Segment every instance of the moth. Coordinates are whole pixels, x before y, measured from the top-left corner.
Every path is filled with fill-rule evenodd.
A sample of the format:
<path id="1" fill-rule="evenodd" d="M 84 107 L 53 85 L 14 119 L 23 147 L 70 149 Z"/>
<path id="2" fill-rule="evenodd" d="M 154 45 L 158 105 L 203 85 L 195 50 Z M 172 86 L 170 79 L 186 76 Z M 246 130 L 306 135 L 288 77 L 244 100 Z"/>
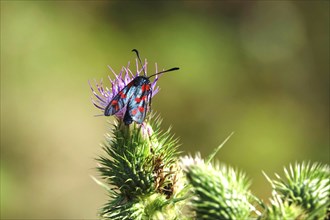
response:
<path id="1" fill-rule="evenodd" d="M 126 110 L 124 115 L 123 122 L 127 125 L 131 124 L 134 120 L 137 124 L 142 124 L 145 119 L 148 109 L 151 103 L 152 91 L 151 83 L 150 82 L 150 78 L 162 73 L 178 70 L 180 68 L 176 67 L 156 73 L 150 76 L 146 76 L 138 51 L 135 49 L 131 50 L 136 53 L 142 67 L 145 76 L 137 76 L 130 82 L 120 91 L 113 98 L 109 103 L 105 109 L 104 114 L 106 116 L 110 116 L 115 114 L 126 106 Z"/>

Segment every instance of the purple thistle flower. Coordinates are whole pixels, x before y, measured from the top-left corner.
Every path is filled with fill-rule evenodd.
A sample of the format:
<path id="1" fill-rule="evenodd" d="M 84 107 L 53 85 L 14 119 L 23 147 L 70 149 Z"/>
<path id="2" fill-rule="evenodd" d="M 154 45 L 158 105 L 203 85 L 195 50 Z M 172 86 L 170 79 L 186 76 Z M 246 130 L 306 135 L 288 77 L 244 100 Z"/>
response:
<path id="1" fill-rule="evenodd" d="M 129 69 L 130 62 L 129 61 L 127 67 L 122 67 L 121 71 L 117 75 L 114 70 L 109 66 L 108 67 L 116 78 L 112 80 L 109 75 L 108 78 L 111 84 L 111 89 L 103 85 L 103 79 L 98 83 L 94 80 L 96 86 L 92 86 L 90 82 L 89 83 L 91 89 L 94 96 L 91 98 L 93 105 L 104 112 L 105 109 L 113 98 L 115 96 L 129 83 L 136 77 L 142 73 L 143 76 L 144 72 L 147 73 L 147 63 L 148 65 L 146 58 L 143 67 L 139 68 L 138 59 L 136 59 L 136 73 L 132 74 L 134 73 Z M 152 97 L 159 92 L 159 88 L 156 84 L 160 75 L 156 75 L 155 80 L 151 83 L 152 93 Z M 126 110 L 126 106 L 119 111 L 115 114 L 118 118 L 122 119 L 124 116 Z M 156 62 L 155 65 L 156 73 L 158 73 L 158 67 Z"/>

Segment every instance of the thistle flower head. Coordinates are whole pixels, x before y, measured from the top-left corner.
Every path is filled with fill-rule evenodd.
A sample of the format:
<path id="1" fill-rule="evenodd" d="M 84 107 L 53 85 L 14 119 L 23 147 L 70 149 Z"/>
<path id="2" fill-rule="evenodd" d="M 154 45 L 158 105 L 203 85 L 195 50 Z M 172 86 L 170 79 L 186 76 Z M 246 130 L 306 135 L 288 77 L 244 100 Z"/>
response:
<path id="1" fill-rule="evenodd" d="M 130 63 L 129 61 L 127 67 L 123 66 L 121 70 L 118 74 L 109 66 L 108 66 L 111 71 L 114 75 L 114 80 L 109 75 L 108 78 L 111 85 L 111 89 L 103 85 L 103 79 L 99 83 L 94 79 L 95 84 L 94 86 L 89 82 L 90 87 L 94 96 L 91 99 L 94 106 L 103 111 L 104 111 L 112 99 L 130 82 L 136 77 L 142 75 L 147 74 L 147 66 L 148 64 L 146 59 L 141 69 L 139 66 L 138 61 L 136 58 L 136 71 L 132 71 L 129 67 Z M 154 80 L 151 84 L 152 92 L 152 97 L 159 92 L 159 88 L 156 84 L 160 75 L 156 75 Z M 123 118 L 125 113 L 126 107 L 115 114 L 118 118 Z M 157 64 L 155 64 L 156 74 L 158 71 Z"/>

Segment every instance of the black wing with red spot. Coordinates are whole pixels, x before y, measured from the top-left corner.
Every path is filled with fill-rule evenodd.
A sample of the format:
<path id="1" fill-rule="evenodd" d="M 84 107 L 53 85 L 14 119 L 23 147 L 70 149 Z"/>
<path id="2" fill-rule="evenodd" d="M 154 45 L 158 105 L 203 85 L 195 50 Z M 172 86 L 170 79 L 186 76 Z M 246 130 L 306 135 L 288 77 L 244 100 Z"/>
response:
<path id="1" fill-rule="evenodd" d="M 114 115 L 115 114 L 125 106 L 129 101 L 132 96 L 136 91 L 137 89 L 137 87 L 135 87 L 133 81 L 126 85 L 114 98 L 113 98 L 105 109 L 104 114 L 106 116 Z"/>
<path id="2" fill-rule="evenodd" d="M 126 116 L 126 121 L 124 117 L 124 120 L 125 124 L 129 124 L 133 121 L 132 120 L 139 124 L 143 123 L 144 120 L 148 109 L 151 97 L 151 85 L 149 84 L 144 84 L 136 90 L 135 89 L 135 93 L 128 102 Z"/>

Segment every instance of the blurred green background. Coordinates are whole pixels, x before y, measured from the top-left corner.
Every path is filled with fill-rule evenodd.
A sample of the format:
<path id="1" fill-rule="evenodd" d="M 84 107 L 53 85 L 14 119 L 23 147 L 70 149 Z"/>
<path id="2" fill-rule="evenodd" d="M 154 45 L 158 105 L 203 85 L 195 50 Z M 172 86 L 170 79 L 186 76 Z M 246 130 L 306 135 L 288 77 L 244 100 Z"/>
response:
<path id="1" fill-rule="evenodd" d="M 217 159 L 245 171 L 253 181 L 251 188 L 256 195 L 264 199 L 270 196 L 270 186 L 262 175 L 262 170 L 269 174 L 276 172 L 281 173 L 282 167 L 296 161 L 308 160 L 329 163 L 329 1 L 171 1 L 166 2 L 98 1 L 1 1 L 1 218 L 95 219 L 97 210 L 107 199 L 106 192 L 93 182 L 89 175 L 96 175 L 94 159 L 101 153 L 100 145 L 107 130 L 106 118 L 92 116 L 100 113 L 90 102 L 91 94 L 87 80 L 106 78 L 110 72 L 106 65 L 111 65 L 116 72 L 136 58 L 131 49 L 138 48 L 142 58 L 147 57 L 149 64 L 149 74 L 154 71 L 153 63 L 157 62 L 160 68 L 179 66 L 181 70 L 163 76 L 159 82 L 162 91 L 153 99 L 153 109 L 160 113 L 164 120 L 163 127 L 173 126 L 173 131 L 180 139 L 181 149 L 185 154 L 199 151 L 206 156 L 234 130 L 235 134 L 219 153 Z"/>

